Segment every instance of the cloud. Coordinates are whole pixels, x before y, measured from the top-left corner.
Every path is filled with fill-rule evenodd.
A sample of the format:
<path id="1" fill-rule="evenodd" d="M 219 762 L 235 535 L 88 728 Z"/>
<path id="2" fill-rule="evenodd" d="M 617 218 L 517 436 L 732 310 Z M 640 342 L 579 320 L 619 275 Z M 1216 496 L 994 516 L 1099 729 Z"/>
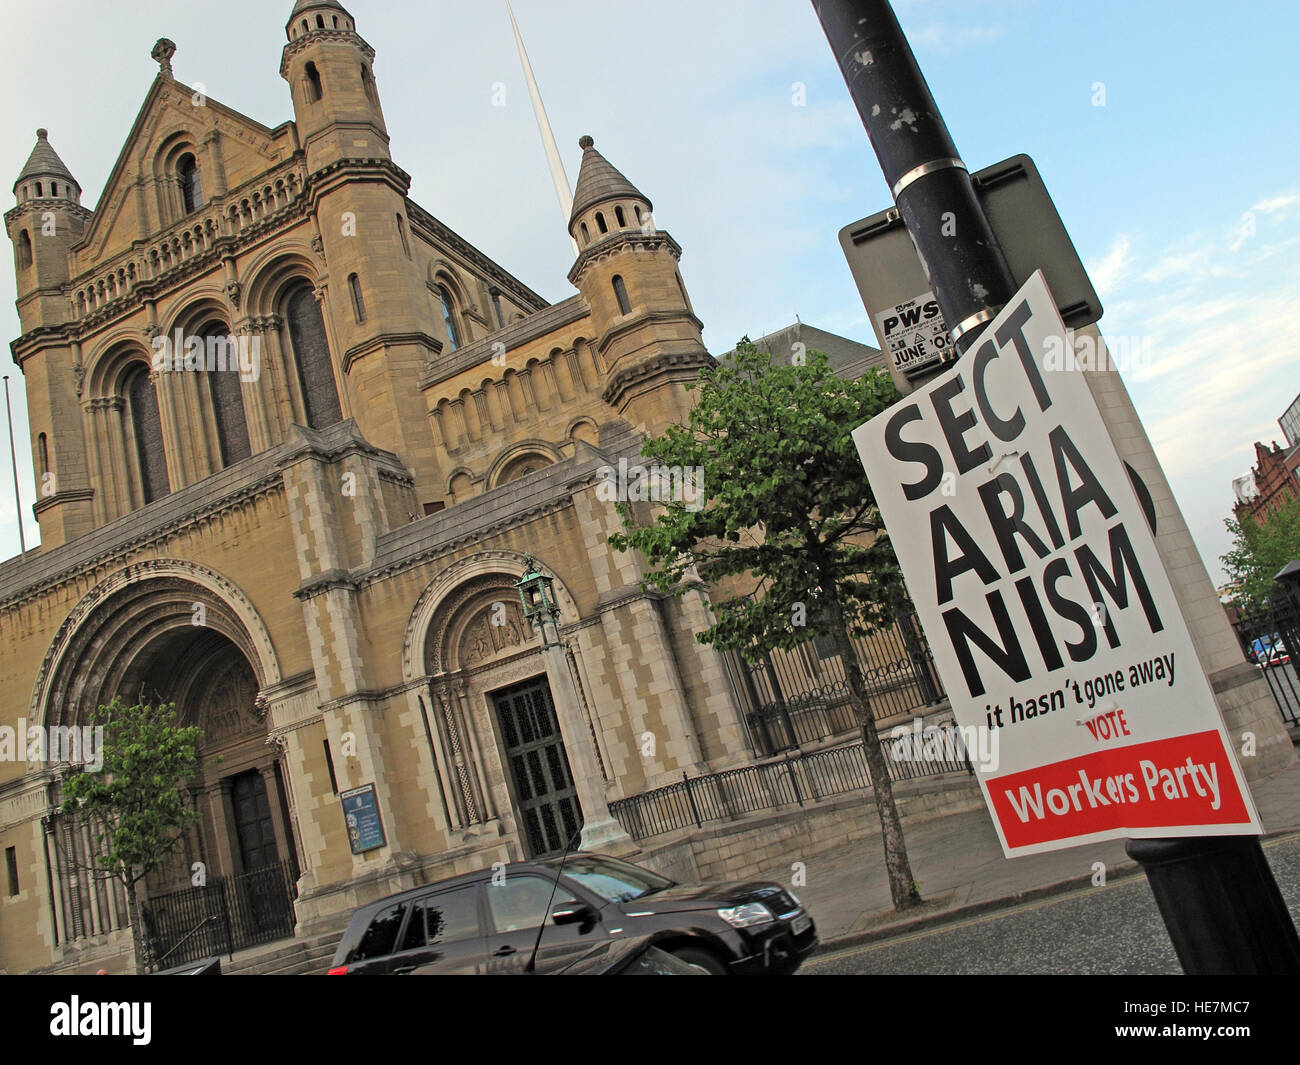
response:
<path id="1" fill-rule="evenodd" d="M 1086 269 L 1099 295 L 1108 296 L 1126 276 L 1129 270 L 1132 241 L 1127 234 L 1119 234 L 1113 241 L 1110 248 L 1102 258 L 1088 261 Z"/>

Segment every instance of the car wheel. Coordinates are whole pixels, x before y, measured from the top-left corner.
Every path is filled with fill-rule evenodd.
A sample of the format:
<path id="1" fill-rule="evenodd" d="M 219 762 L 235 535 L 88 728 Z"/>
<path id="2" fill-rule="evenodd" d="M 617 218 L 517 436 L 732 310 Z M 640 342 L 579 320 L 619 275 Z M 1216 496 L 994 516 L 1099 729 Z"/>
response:
<path id="1" fill-rule="evenodd" d="M 714 952 L 706 948 L 691 946 L 673 947 L 669 952 L 682 961 L 699 967 L 709 974 L 714 975 L 728 975 L 729 971 L 727 967 Z"/>

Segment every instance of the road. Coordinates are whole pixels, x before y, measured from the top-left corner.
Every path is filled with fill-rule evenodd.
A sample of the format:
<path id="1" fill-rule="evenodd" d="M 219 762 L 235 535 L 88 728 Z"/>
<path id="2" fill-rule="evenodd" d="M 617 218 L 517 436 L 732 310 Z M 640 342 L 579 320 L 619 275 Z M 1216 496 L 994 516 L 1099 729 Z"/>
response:
<path id="1" fill-rule="evenodd" d="M 1091 888 L 898 938 L 815 957 L 799 970 L 806 975 L 885 974 L 1028 974 L 1032 975 L 1179 974 L 1181 970 L 1145 877 L 1140 875 L 1097 888 Z M 1299 835 L 1265 843 L 1265 853 L 1294 919 L 1300 925 L 1300 839 Z"/>

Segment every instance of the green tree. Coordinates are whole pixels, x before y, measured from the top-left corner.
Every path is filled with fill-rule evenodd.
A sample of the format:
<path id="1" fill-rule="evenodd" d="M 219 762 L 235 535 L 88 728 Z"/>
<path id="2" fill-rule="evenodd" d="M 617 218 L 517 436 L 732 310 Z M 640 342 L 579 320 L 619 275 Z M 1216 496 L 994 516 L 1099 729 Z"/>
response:
<path id="1" fill-rule="evenodd" d="M 197 772 L 200 731 L 197 727 L 179 727 L 173 704 L 126 706 L 118 699 L 91 712 L 90 725 L 102 728 L 102 767 L 96 772 L 80 770 L 64 781 L 62 811 L 88 825 L 94 844 L 92 874 L 117 880 L 125 891 L 138 971 L 145 972 L 151 961 L 150 945 L 143 929 L 137 892 L 142 881 L 174 851 L 189 827 L 198 821 L 198 814 L 186 803 L 181 786 Z"/>
<path id="2" fill-rule="evenodd" d="M 1233 538 L 1233 545 L 1220 559 L 1231 582 L 1238 585 L 1234 600 L 1238 607 L 1245 609 L 1260 609 L 1278 589 L 1273 577 L 1289 562 L 1300 558 L 1300 497 L 1289 499 L 1266 515 L 1262 524 L 1244 511 L 1239 518 L 1225 519 L 1225 525 Z"/>
<path id="3" fill-rule="evenodd" d="M 910 867 L 888 768 L 851 638 L 888 625 L 902 593 L 901 576 L 850 432 L 900 398 L 888 375 L 877 370 L 850 381 L 836 376 L 823 353 L 801 351 L 788 361 L 775 361 L 744 337 L 731 357 L 702 371 L 694 387 L 700 394 L 686 426 L 670 426 L 662 436 L 646 442 L 641 453 L 659 465 L 699 471 L 698 496 L 667 501 L 652 523 L 639 524 L 629 503 L 619 504 L 625 531 L 609 538 L 616 549 L 641 551 L 651 566 L 642 584 L 681 595 L 687 588 L 728 578 L 754 582 L 753 593 L 716 607 L 716 623 L 696 636 L 700 642 L 739 652 L 753 662 L 771 648 L 791 648 L 816 636 L 833 637 L 845 669 L 851 705 L 860 724 L 882 833 L 893 906 L 900 910 L 921 901 Z"/>

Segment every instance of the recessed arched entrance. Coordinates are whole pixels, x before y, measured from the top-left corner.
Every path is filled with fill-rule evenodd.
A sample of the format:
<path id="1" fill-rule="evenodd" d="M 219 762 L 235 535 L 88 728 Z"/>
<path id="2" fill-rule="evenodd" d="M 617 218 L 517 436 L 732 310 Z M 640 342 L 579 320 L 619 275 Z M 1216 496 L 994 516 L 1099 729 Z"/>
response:
<path id="1" fill-rule="evenodd" d="M 33 698 L 46 726 L 86 724 L 93 709 L 119 698 L 125 703 L 174 703 L 179 724 L 201 729 L 198 773 L 184 785 L 184 797 L 200 817 L 167 860 L 144 880 L 146 928 L 164 950 L 220 909 L 233 937 L 243 942 L 260 942 L 292 934 L 294 887 L 300 869 L 291 798 L 280 763 L 280 745 L 267 736 L 266 705 L 258 691 L 279 678 L 267 634 L 247 600 L 221 578 L 183 563 L 174 564 L 179 573 L 160 563 L 114 574 L 83 599 L 55 639 Z M 88 875 L 90 837 L 58 812 L 56 787 L 46 821 L 51 880 L 61 885 L 54 909 L 61 943 L 121 928 L 126 922 L 119 889 Z"/>

